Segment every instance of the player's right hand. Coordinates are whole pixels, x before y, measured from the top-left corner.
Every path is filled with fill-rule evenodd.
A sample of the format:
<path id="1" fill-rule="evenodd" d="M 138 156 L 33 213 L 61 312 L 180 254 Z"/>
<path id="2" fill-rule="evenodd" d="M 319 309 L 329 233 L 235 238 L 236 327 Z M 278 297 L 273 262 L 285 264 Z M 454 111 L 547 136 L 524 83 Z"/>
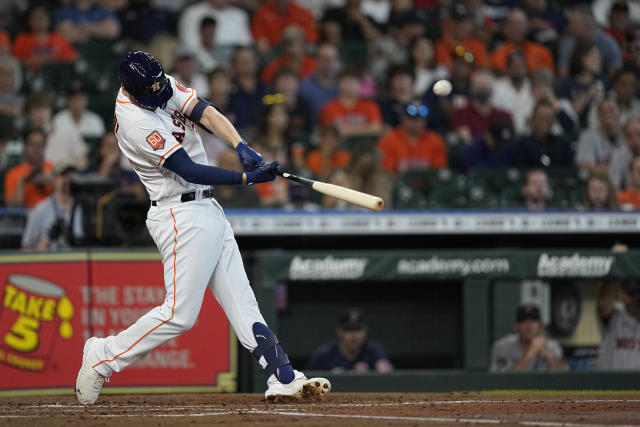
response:
<path id="1" fill-rule="evenodd" d="M 275 174 L 279 168 L 278 162 L 275 161 L 270 163 L 264 163 L 258 167 L 249 172 L 246 172 L 247 180 L 247 184 L 250 185 L 257 183 L 272 181 L 274 180 L 276 176 Z"/>
<path id="2" fill-rule="evenodd" d="M 236 146 L 236 150 L 243 167 L 246 172 L 251 172 L 264 165 L 263 157 L 258 153 L 254 150 L 243 140 Z"/>

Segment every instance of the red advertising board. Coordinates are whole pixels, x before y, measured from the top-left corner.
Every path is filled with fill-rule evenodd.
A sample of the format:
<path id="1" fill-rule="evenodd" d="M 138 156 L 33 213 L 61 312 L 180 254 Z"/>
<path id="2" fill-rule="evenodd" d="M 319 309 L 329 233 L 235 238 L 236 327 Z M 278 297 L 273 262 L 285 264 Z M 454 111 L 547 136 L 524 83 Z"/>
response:
<path id="1" fill-rule="evenodd" d="M 0 390 L 39 388 L 73 388 L 81 360 L 84 341 L 91 336 L 109 336 L 127 328 L 143 314 L 163 302 L 165 294 L 162 266 L 158 255 L 151 253 L 139 253 L 127 254 L 73 253 L 62 255 L 20 255 L 0 256 Z M 114 374 L 106 387 L 129 386 L 165 386 L 225 391 L 236 391 L 236 340 L 224 313 L 211 294 L 207 291 L 197 323 L 190 331 L 156 349 L 145 358 L 122 372 Z"/>

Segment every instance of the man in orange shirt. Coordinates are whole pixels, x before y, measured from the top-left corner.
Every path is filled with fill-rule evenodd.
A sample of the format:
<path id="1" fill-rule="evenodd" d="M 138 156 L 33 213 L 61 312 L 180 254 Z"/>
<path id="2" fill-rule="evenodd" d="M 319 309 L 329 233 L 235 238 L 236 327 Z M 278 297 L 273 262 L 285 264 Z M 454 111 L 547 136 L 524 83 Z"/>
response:
<path id="1" fill-rule="evenodd" d="M 508 14 L 504 24 L 503 31 L 505 38 L 505 42 L 494 51 L 491 56 L 491 66 L 502 73 L 506 73 L 507 69 L 507 61 L 511 53 L 515 50 L 520 50 L 526 58 L 529 71 L 532 73 L 541 68 L 545 68 L 554 73 L 554 64 L 552 55 L 546 47 L 537 43 L 526 40 L 526 36 L 529 29 L 529 24 L 528 19 L 524 12 L 520 9 L 512 9 Z"/>
<path id="2" fill-rule="evenodd" d="M 288 26 L 283 33 L 283 42 L 284 50 L 283 54 L 266 65 L 262 72 L 261 77 L 264 83 L 271 83 L 278 70 L 286 67 L 292 70 L 301 79 L 305 78 L 312 74 L 316 67 L 316 60 L 311 56 L 305 54 L 305 49 L 304 32 L 299 26 Z"/>
<path id="3" fill-rule="evenodd" d="M 375 102 L 359 99 L 360 85 L 360 76 L 354 70 L 347 70 L 342 71 L 338 79 L 339 94 L 337 99 L 327 102 L 324 107 L 321 114 L 320 121 L 322 125 L 328 125 L 332 124 L 336 126 L 343 137 L 378 134 L 382 129 L 382 116 L 378 106 Z"/>
<path id="4" fill-rule="evenodd" d="M 306 162 L 307 168 L 317 177 L 321 179 L 328 180 L 336 170 L 345 169 L 351 160 L 351 154 L 347 151 L 340 148 L 340 135 L 338 129 L 334 126 L 325 126 L 320 129 L 320 141 L 319 148 L 312 151 L 307 155 Z"/>
<path id="5" fill-rule="evenodd" d="M 310 11 L 299 5 L 295 1 L 289 0 L 267 0 L 255 13 L 252 20 L 252 32 L 258 48 L 261 53 L 267 53 L 269 49 L 281 42 L 283 34 L 285 28 L 292 25 L 298 26 L 304 30 L 306 41 L 310 43 L 317 43 L 318 37 L 316 23 Z"/>
<path id="6" fill-rule="evenodd" d="M 406 105 L 401 120 L 401 124 L 380 140 L 378 144 L 379 150 L 383 153 L 382 164 L 383 169 L 392 175 L 397 176 L 411 169 L 436 169 L 446 167 L 448 162 L 444 141 L 439 135 L 426 129 L 426 118 L 429 108 L 415 101 Z"/>
<path id="7" fill-rule="evenodd" d="M 631 185 L 624 191 L 618 193 L 617 198 L 618 202 L 622 209 L 627 210 L 640 210 L 640 155 L 638 155 L 633 158 L 630 167 Z"/>
<path id="8" fill-rule="evenodd" d="M 460 56 L 467 55 L 472 55 L 468 62 L 473 62 L 477 68 L 485 68 L 488 64 L 487 51 L 484 43 L 479 39 L 472 37 L 473 27 L 472 15 L 464 4 L 458 2 L 452 9 L 451 16 L 452 24 L 446 34 L 436 43 L 435 50 L 435 58 L 437 63 L 450 69 L 452 62 L 452 58 L 455 53 Z"/>
<path id="9" fill-rule="evenodd" d="M 44 6 L 35 6 L 29 13 L 27 21 L 29 31 L 21 32 L 15 39 L 13 45 L 12 54 L 21 61 L 35 70 L 44 63 L 62 61 L 70 61 L 76 59 L 76 52 L 72 45 L 60 34 L 55 32 L 50 31 L 51 18 L 47 10 Z"/>
<path id="10" fill-rule="evenodd" d="M 46 141 L 46 135 L 44 131 L 40 129 L 34 128 L 27 131 L 23 139 L 25 161 L 9 170 L 6 174 L 4 184 L 6 205 L 10 207 L 24 207 L 31 208 L 50 195 L 53 189 L 51 184 L 53 177 L 52 175 L 53 163 L 44 161 L 44 152 Z"/>

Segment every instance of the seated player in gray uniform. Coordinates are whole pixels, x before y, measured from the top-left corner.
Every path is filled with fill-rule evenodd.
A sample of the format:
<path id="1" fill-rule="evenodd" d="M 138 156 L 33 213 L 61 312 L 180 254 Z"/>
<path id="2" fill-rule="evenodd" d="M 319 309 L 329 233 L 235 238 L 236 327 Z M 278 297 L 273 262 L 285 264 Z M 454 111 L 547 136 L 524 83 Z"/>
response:
<path id="1" fill-rule="evenodd" d="M 554 340 L 546 338 L 541 335 L 543 327 L 538 307 L 530 304 L 524 304 L 519 306 L 516 312 L 515 334 L 510 334 L 500 339 L 494 343 L 491 356 L 491 372 L 495 373 L 512 372 L 543 372 L 567 370 L 561 346 Z"/>
<path id="2" fill-rule="evenodd" d="M 621 281 L 619 293 L 615 283 L 611 282 L 605 282 L 600 287 L 597 300 L 597 307 L 598 321 L 602 339 L 599 351 L 598 370 L 640 370 L 640 282 L 637 278 Z M 616 303 L 616 295 L 619 295 L 619 303 Z"/>

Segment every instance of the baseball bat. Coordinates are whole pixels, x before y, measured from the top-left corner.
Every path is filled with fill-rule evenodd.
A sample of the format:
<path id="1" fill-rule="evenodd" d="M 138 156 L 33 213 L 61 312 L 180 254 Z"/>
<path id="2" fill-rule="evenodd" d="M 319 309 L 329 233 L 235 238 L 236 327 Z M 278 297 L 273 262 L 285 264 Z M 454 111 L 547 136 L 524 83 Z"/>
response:
<path id="1" fill-rule="evenodd" d="M 338 199 L 375 211 L 381 211 L 384 205 L 383 199 L 375 196 L 336 185 L 297 176 L 286 172 L 279 171 L 275 173 L 282 177 L 313 189 L 319 192 Z"/>

